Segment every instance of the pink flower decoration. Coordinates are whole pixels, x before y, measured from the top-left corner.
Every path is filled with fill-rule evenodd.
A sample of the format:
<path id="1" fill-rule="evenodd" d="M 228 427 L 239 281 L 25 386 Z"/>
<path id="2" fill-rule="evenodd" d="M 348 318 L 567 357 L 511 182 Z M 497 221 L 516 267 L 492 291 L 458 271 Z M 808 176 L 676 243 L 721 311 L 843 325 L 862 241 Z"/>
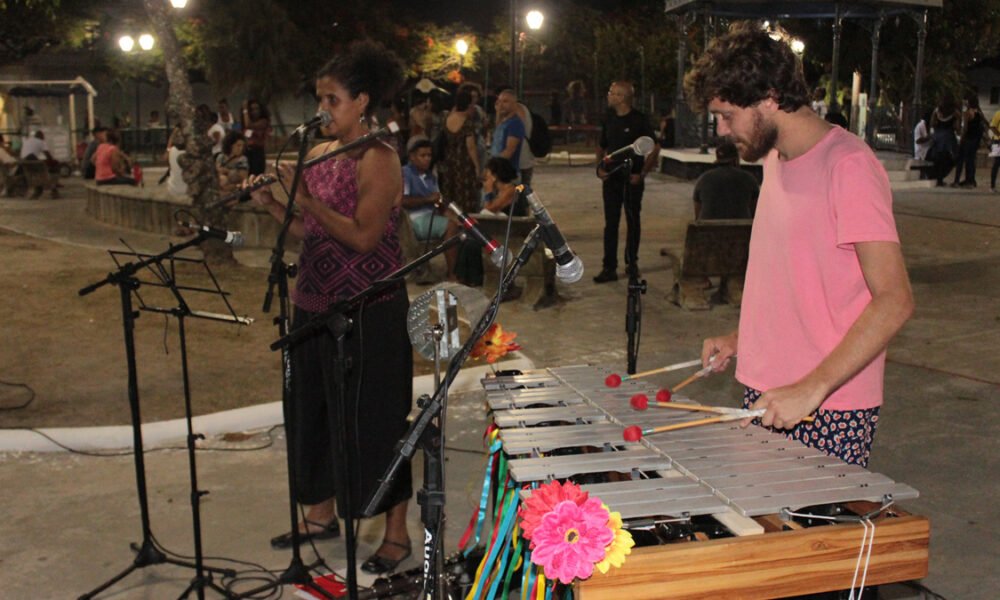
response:
<path id="1" fill-rule="evenodd" d="M 595 564 L 604 559 L 607 547 L 614 541 L 615 533 L 608 524 L 609 514 L 598 498 L 590 498 L 579 505 L 571 500 L 560 501 L 552 510 L 545 514 L 540 523 L 533 532 L 531 562 L 544 568 L 545 577 L 569 584 L 576 578 L 587 579 L 593 574 Z"/>
<path id="2" fill-rule="evenodd" d="M 562 484 L 558 481 L 552 481 L 533 490 L 530 496 L 521 506 L 519 511 L 521 534 L 525 539 L 532 539 L 533 532 L 541 522 L 543 517 L 562 501 L 571 501 L 579 506 L 588 500 L 589 495 L 577 485 L 568 481 Z"/>

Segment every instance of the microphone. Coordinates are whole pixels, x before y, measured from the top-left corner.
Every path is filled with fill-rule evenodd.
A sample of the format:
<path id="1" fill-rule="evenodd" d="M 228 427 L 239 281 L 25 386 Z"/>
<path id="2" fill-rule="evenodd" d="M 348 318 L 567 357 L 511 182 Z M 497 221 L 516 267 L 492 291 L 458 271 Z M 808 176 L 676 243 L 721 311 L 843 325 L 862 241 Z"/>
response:
<path id="1" fill-rule="evenodd" d="M 582 278 L 584 271 L 584 266 L 582 261 L 570 248 L 564 237 L 535 193 L 530 188 L 520 184 L 517 189 L 525 192 L 525 197 L 535 217 L 541 228 L 541 233 L 546 245 L 552 252 L 557 263 L 556 272 L 558 279 L 564 283 L 575 283 Z"/>
<path id="2" fill-rule="evenodd" d="M 330 114 L 324 110 L 318 110 L 315 116 L 308 121 L 302 124 L 294 130 L 293 134 L 300 134 L 316 128 L 324 127 L 330 124 L 332 118 Z"/>
<path id="3" fill-rule="evenodd" d="M 495 240 L 487 237 L 480 229 L 476 227 L 476 221 L 467 215 L 453 202 L 448 204 L 448 208 L 454 212 L 463 228 L 477 240 L 485 246 L 490 255 L 491 260 L 497 267 L 501 267 L 507 254 L 506 249 Z"/>
<path id="4" fill-rule="evenodd" d="M 341 145 L 331 151 L 317 157 L 304 161 L 303 168 L 308 168 L 342 153 L 347 152 L 361 146 L 365 145 L 374 140 L 394 134 L 399 132 L 400 129 L 398 124 L 394 122 L 390 122 L 387 126 L 377 129 L 359 137 L 352 141 Z"/>
<path id="5" fill-rule="evenodd" d="M 237 247 L 241 247 L 244 242 L 244 237 L 242 233 L 238 231 L 231 231 L 220 228 L 188 222 L 177 222 L 182 227 L 194 230 L 200 235 L 206 238 L 212 238 L 221 240 L 225 243 Z"/>
<path id="6" fill-rule="evenodd" d="M 653 151 L 655 144 L 654 140 L 648 136 L 643 136 L 638 138 L 631 144 L 618 149 L 604 157 L 603 162 L 608 163 L 612 162 L 617 157 L 631 152 L 638 156 L 644 157 Z"/>

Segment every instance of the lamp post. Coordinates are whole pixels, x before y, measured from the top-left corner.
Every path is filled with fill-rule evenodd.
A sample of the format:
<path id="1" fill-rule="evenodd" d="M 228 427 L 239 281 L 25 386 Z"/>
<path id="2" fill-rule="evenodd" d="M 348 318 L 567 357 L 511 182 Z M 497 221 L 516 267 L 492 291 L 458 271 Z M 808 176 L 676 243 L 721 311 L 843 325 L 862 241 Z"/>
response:
<path id="1" fill-rule="evenodd" d="M 119 38 L 118 43 L 121 50 L 128 55 L 134 52 L 144 52 L 151 51 L 155 45 L 155 39 L 150 33 L 144 33 L 139 35 L 137 40 L 130 35 L 124 35 Z M 135 148 L 135 152 L 138 153 L 139 147 L 139 137 L 141 113 L 140 88 L 141 78 L 136 74 L 135 81 L 135 114 L 133 124 L 133 141 Z"/>
<path id="2" fill-rule="evenodd" d="M 170 0 L 170 2 L 171 6 L 177 9 L 181 9 L 185 8 L 187 4 L 187 0 Z"/>
<path id="3" fill-rule="evenodd" d="M 523 97 L 524 89 L 524 65 L 525 49 L 528 37 L 527 32 L 522 31 L 519 36 L 520 46 L 520 51 L 519 71 L 517 92 L 519 98 Z M 525 20 L 528 27 L 531 31 L 536 31 L 541 28 L 544 21 L 544 16 L 539 10 L 531 10 L 526 15 Z"/>

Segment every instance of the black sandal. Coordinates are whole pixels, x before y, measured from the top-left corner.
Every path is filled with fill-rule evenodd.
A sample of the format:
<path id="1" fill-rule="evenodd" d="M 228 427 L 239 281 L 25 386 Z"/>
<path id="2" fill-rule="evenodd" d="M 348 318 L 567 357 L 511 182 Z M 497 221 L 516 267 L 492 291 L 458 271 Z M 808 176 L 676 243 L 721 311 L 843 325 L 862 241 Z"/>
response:
<path id="1" fill-rule="evenodd" d="M 307 527 L 307 532 L 299 532 L 299 540 L 301 544 L 311 540 L 323 540 L 336 538 L 340 536 L 340 530 L 338 518 L 334 518 L 326 525 L 307 520 L 304 521 Z M 269 541 L 273 549 L 284 549 L 291 548 L 292 544 L 292 531 L 276 536 Z M 319 531 L 308 531 L 309 525 L 321 527 Z"/>
<path id="2" fill-rule="evenodd" d="M 392 559 L 375 554 L 369 557 L 361 566 L 361 570 L 367 573 L 375 575 L 380 575 L 392 571 L 403 561 L 411 556 L 412 552 L 412 548 L 410 544 L 404 544 L 388 540 L 384 540 L 382 545 L 392 545 L 406 550 L 405 554 L 398 559 Z"/>

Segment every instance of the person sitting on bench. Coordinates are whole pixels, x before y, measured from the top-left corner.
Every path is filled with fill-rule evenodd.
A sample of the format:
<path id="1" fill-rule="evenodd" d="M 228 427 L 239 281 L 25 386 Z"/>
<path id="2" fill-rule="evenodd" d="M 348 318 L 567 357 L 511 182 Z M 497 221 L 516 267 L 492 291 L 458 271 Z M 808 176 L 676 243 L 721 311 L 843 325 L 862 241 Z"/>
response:
<path id="1" fill-rule="evenodd" d="M 58 198 L 58 184 L 59 162 L 53 158 L 45 141 L 44 131 L 38 130 L 24 140 L 20 154 L 22 161 L 30 161 L 34 160 L 44 162 L 49 176 L 45 185 L 36 185 L 31 198 L 35 199 L 41 196 L 43 187 L 48 187 L 52 198 Z"/>
<path id="2" fill-rule="evenodd" d="M 117 130 L 109 130 L 106 135 L 106 142 L 99 145 L 95 152 L 93 161 L 95 165 L 95 181 L 97 185 L 137 185 L 136 180 L 131 177 L 131 165 L 129 159 L 119 148 L 120 136 Z"/>
<path id="3" fill-rule="evenodd" d="M 442 214 L 443 206 L 437 179 L 430 169 L 432 158 L 432 144 L 427 138 L 421 136 L 411 139 L 408 145 L 408 163 L 402 167 L 403 183 L 403 195 L 402 202 L 411 223 L 416 240 L 439 239 L 444 235 L 447 225 L 447 218 Z"/>

